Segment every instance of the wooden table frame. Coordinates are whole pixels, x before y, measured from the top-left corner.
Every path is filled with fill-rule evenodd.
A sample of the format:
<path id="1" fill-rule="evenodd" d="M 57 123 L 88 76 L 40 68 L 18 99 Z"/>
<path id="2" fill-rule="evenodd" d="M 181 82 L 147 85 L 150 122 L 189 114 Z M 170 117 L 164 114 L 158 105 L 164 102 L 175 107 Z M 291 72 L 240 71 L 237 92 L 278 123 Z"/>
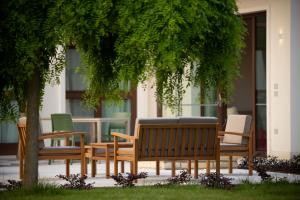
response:
<path id="1" fill-rule="evenodd" d="M 85 157 L 91 159 L 91 176 L 94 178 L 97 172 L 96 167 L 96 161 L 103 160 L 105 161 L 105 165 L 106 169 L 105 172 L 106 178 L 110 178 L 110 160 L 114 160 L 114 152 L 112 151 L 110 151 L 114 149 L 114 143 L 112 142 L 108 142 L 110 143 L 92 143 L 88 146 L 85 147 L 86 149 Z M 128 142 L 122 142 L 118 144 L 122 149 L 122 147 L 127 148 L 133 147 L 133 144 Z M 124 161 L 121 161 L 121 173 L 124 173 Z M 96 153 L 97 148 L 98 149 L 103 149 L 104 151 L 104 153 Z"/>

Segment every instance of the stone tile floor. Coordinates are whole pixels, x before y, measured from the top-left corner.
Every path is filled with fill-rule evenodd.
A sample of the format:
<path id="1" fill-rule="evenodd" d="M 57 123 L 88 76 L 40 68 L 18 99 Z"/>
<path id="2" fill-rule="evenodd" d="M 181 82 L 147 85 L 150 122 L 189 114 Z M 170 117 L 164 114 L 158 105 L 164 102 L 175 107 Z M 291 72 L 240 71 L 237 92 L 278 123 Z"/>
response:
<path id="1" fill-rule="evenodd" d="M 50 165 L 48 165 L 48 161 L 39 161 L 39 176 L 40 182 L 48 183 L 61 184 L 65 182 L 54 176 L 60 174 L 65 174 L 65 164 L 61 161 L 56 161 Z M 15 156 L 0 156 L 0 182 L 4 182 L 9 179 L 19 180 L 19 163 Z M 156 177 L 155 173 L 155 169 L 151 167 L 147 167 L 147 163 L 143 163 L 141 168 L 139 166 L 139 172 L 148 172 L 149 177 L 145 179 L 139 180 L 137 185 L 152 185 L 158 183 L 162 183 L 171 176 L 171 170 L 161 169 L 161 175 Z M 109 179 L 105 178 L 105 165 L 103 161 L 97 164 L 97 173 L 96 177 L 91 177 L 89 171 L 88 176 L 87 183 L 94 183 L 94 187 L 113 187 L 115 183 L 113 179 Z M 260 178 L 255 171 L 253 176 L 248 176 L 248 171 L 241 169 L 234 169 L 232 174 L 228 174 L 228 169 L 221 169 L 221 173 L 227 177 L 234 178 L 233 183 L 237 184 L 244 180 L 248 180 L 252 182 L 259 182 Z M 291 181 L 295 180 L 300 181 L 300 175 L 277 173 L 270 173 L 269 174 L 275 177 L 287 177 Z M 76 162 L 71 165 L 70 170 L 72 174 L 80 173 L 80 164 Z M 129 172 L 129 163 L 125 163 L 125 171 Z M 205 173 L 206 170 L 200 169 L 198 174 Z M 113 173 L 113 163 L 111 163 L 111 173 Z M 177 170 L 176 173 L 180 173 L 180 170 Z M 90 170 L 90 165 L 88 165 L 88 169 Z"/>

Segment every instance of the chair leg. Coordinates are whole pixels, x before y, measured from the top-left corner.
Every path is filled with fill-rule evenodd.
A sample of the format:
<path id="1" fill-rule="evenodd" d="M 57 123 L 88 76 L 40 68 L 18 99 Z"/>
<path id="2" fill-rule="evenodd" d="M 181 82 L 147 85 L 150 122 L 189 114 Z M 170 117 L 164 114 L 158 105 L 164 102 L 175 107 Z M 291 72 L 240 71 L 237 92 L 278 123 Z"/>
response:
<path id="1" fill-rule="evenodd" d="M 175 177 L 176 163 L 176 161 L 172 161 L 171 164 L 172 165 L 171 168 L 172 171 L 171 174 L 172 177 Z"/>
<path id="2" fill-rule="evenodd" d="M 84 174 L 88 175 L 86 174 L 88 174 L 88 169 L 87 165 L 88 161 L 88 158 L 84 158 Z"/>
<path id="3" fill-rule="evenodd" d="M 188 173 L 191 174 L 191 160 L 188 160 L 188 164 L 187 162 L 188 166 Z"/>
<path id="4" fill-rule="evenodd" d="M 105 153 L 105 158 L 106 172 L 106 178 L 109 178 L 110 176 L 110 164 L 109 153 L 108 148 L 106 148 Z"/>
<path id="5" fill-rule="evenodd" d="M 210 173 L 210 160 L 207 160 L 206 163 L 206 174 L 209 175 Z"/>
<path id="6" fill-rule="evenodd" d="M 105 163 L 106 167 L 106 178 L 110 178 L 110 162 L 109 158 L 107 158 Z"/>
<path id="7" fill-rule="evenodd" d="M 218 154 L 218 157 L 216 159 L 216 174 L 219 175 L 220 175 L 220 157 Z"/>
<path id="8" fill-rule="evenodd" d="M 229 174 L 232 174 L 232 156 L 229 156 Z"/>
<path id="9" fill-rule="evenodd" d="M 116 157 L 114 159 L 114 175 L 117 176 L 118 174 L 118 163 Z"/>
<path id="10" fill-rule="evenodd" d="M 124 173 L 124 161 L 121 161 L 121 173 Z"/>
<path id="11" fill-rule="evenodd" d="M 248 171 L 249 176 L 252 176 L 253 174 L 253 157 L 252 152 L 249 152 L 248 157 L 248 169 L 249 173 Z"/>
<path id="12" fill-rule="evenodd" d="M 197 179 L 198 179 L 198 160 L 194 160 L 194 178 Z"/>
<path id="13" fill-rule="evenodd" d="M 85 157 L 82 157 L 80 161 L 81 161 L 81 174 L 82 178 L 86 173 L 87 175 L 86 170 L 87 172 L 86 165 L 86 161 Z"/>
<path id="14" fill-rule="evenodd" d="M 158 159 L 156 162 L 156 175 L 159 176 L 160 174 L 160 162 Z"/>
<path id="15" fill-rule="evenodd" d="M 66 176 L 69 177 L 70 175 L 70 160 L 68 159 L 66 159 Z"/>

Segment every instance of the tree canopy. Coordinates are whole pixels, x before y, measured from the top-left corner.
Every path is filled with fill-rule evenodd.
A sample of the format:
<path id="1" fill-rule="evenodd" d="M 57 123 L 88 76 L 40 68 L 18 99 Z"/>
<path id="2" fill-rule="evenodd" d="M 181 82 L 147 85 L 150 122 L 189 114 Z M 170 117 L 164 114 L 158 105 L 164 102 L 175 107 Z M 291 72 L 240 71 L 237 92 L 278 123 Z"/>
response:
<path id="1" fill-rule="evenodd" d="M 14 118 L 16 114 L 16 108 L 11 104 L 11 100 L 16 100 L 23 111 L 27 108 L 27 130 L 28 134 L 25 165 L 25 173 L 29 181 L 28 186 L 37 180 L 37 141 L 39 109 L 46 81 L 56 80 L 64 65 L 64 52 L 58 51 L 59 44 L 64 49 L 69 45 L 76 46 L 83 60 L 82 71 L 86 74 L 87 90 L 85 97 L 87 104 L 93 107 L 98 105 L 100 96 L 113 99 L 119 96 L 122 83 L 129 81 L 133 84 L 144 82 L 150 77 L 155 77 L 156 94 L 159 101 L 175 109 L 180 105 L 185 88 L 182 82 L 186 81 L 190 84 L 217 88 L 224 100 L 227 100 L 232 89 L 234 79 L 239 73 L 238 63 L 243 42 L 244 27 L 237 11 L 235 0 L 218 1 L 214 0 L 89 0 L 82 1 L 78 0 L 5 0 L 1 2 L 0 41 L 0 120 Z"/>
<path id="2" fill-rule="evenodd" d="M 238 64 L 243 43 L 244 27 L 240 18 L 237 14 L 237 8 L 234 0 L 219 1 L 211 0 L 202 1 L 186 0 L 175 0 L 169 1 L 153 0 L 149 1 L 141 0 L 126 0 L 114 1 L 110 0 L 98 1 L 87 1 L 81 2 L 75 1 L 60 1 L 55 9 L 60 13 L 56 16 L 61 16 L 60 27 L 67 37 L 67 41 L 75 44 L 83 58 L 88 89 L 86 95 L 87 103 L 92 106 L 97 106 L 99 97 L 112 98 L 118 96 L 121 82 L 130 80 L 134 84 L 145 81 L 148 77 L 155 77 L 156 94 L 159 101 L 177 110 L 185 89 L 183 84 L 184 80 L 196 86 L 201 84 L 207 88 L 218 88 L 222 96 L 223 101 L 229 100 L 234 80 L 239 74 Z"/>

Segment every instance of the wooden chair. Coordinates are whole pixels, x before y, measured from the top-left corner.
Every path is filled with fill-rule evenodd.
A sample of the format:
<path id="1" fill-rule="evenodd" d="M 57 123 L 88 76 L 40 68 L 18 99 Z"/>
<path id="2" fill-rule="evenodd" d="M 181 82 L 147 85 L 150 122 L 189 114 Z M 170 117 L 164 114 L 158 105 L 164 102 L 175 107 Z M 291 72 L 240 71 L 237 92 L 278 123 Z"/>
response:
<path id="1" fill-rule="evenodd" d="M 50 160 L 57 159 L 66 160 L 66 175 L 69 176 L 70 174 L 70 169 L 69 165 L 70 163 L 70 159 L 79 160 L 81 161 L 81 174 L 83 177 L 85 171 L 84 166 L 85 168 L 84 151 L 84 137 L 85 133 L 81 132 L 54 132 L 50 133 L 44 133 L 40 135 L 38 139 L 39 141 L 38 160 Z M 26 149 L 26 117 L 24 117 L 19 119 L 19 121 L 17 124 L 19 135 L 19 140 L 20 158 L 19 156 L 20 164 L 20 179 L 24 178 L 24 161 Z M 48 139 L 56 138 L 59 137 L 65 137 L 65 146 L 57 147 L 45 147 L 43 140 Z M 80 137 L 80 146 L 69 146 L 69 138 L 76 135 Z"/>
<path id="2" fill-rule="evenodd" d="M 113 137 L 112 139 L 111 133 L 114 129 L 114 131 L 124 130 L 125 132 L 126 128 L 126 124 L 123 122 L 109 122 L 108 135 L 103 136 L 106 137 L 104 141 L 108 142 L 112 142 Z M 129 113 L 131 112 L 114 112 L 111 117 L 114 118 L 126 118 L 130 119 L 131 114 Z M 128 131 L 130 131 L 129 129 Z"/>
<path id="3" fill-rule="evenodd" d="M 226 127 L 225 131 L 219 131 L 219 136 L 221 140 L 220 151 L 220 156 L 229 156 L 229 173 L 232 174 L 232 156 L 246 156 L 248 159 L 248 165 L 249 175 L 253 175 L 253 138 L 254 128 L 251 116 L 247 115 L 228 115 Z"/>
<path id="4" fill-rule="evenodd" d="M 111 133 L 114 137 L 114 174 L 117 175 L 118 171 L 118 167 L 117 162 L 122 160 L 131 162 L 131 173 L 137 174 L 138 161 L 156 161 L 157 175 L 159 174 L 159 161 L 172 161 L 172 176 L 175 176 L 175 161 L 180 160 L 194 160 L 195 165 L 194 170 L 194 177 L 198 178 L 198 160 L 216 160 L 216 169 L 217 173 L 220 173 L 220 168 L 219 143 L 217 135 L 218 131 L 218 126 L 216 118 L 175 118 L 171 119 L 158 118 L 154 119 L 136 119 L 135 136 L 131 136 L 119 133 Z M 132 148 L 119 148 L 118 138 L 123 138 L 134 143 Z"/>

